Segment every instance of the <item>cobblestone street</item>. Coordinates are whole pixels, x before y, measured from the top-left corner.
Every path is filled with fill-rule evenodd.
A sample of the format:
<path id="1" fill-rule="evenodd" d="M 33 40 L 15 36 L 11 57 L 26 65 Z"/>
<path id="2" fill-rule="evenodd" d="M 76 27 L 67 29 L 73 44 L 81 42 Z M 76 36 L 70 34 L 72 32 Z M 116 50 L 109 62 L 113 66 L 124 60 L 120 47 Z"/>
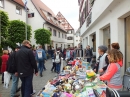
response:
<path id="1" fill-rule="evenodd" d="M 35 76 L 34 75 L 33 82 L 33 87 L 35 91 L 36 89 L 36 93 L 34 97 L 35 97 L 39 90 L 42 89 L 49 79 L 53 78 L 56 74 L 57 73 L 52 73 L 51 71 L 51 67 L 52 65 L 51 60 L 48 60 L 45 65 L 47 69 L 47 70 L 43 72 L 43 77 Z M 11 81 L 10 80 L 9 88 L 7 89 L 4 88 L 2 83 L 1 82 L 1 74 L 0 76 L 0 97 L 10 97 Z M 19 87 L 21 83 L 19 80 Z"/>

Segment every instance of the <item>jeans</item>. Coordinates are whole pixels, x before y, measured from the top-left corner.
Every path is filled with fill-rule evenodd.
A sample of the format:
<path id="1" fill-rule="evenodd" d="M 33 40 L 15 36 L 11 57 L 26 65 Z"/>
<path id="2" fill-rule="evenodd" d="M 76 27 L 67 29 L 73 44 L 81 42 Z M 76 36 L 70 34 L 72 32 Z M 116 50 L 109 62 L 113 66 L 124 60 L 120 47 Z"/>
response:
<path id="1" fill-rule="evenodd" d="M 87 62 L 91 63 L 89 62 L 91 62 L 91 58 L 87 58 Z"/>
<path id="2" fill-rule="evenodd" d="M 15 74 L 11 74 L 12 76 L 12 83 L 11 92 L 11 96 L 9 97 L 14 97 L 16 93 L 17 88 L 18 90 L 18 85 L 19 77 L 15 76 Z"/>
<path id="3" fill-rule="evenodd" d="M 53 68 L 55 72 L 56 70 L 56 63 L 53 62 L 53 65 L 51 71 L 53 71 Z"/>
<path id="4" fill-rule="evenodd" d="M 2 82 L 4 82 L 4 73 L 2 73 Z"/>
<path id="5" fill-rule="evenodd" d="M 22 82 L 21 89 L 22 97 L 31 97 L 32 91 L 32 85 L 33 75 L 33 74 L 26 77 L 20 77 L 20 78 Z"/>
<path id="6" fill-rule="evenodd" d="M 56 63 L 56 72 L 59 73 L 60 73 L 60 69 L 61 63 Z"/>
<path id="7" fill-rule="evenodd" d="M 46 69 L 44 63 L 44 61 L 39 61 L 38 64 L 38 69 L 40 70 L 40 74 L 42 74 L 44 68 L 45 71 Z"/>

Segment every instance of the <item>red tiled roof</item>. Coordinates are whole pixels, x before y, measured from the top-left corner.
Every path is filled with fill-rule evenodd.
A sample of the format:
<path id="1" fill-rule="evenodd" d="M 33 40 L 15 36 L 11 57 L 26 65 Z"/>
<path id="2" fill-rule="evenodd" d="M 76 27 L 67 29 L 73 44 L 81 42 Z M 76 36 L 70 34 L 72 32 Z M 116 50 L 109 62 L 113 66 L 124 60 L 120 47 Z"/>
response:
<path id="1" fill-rule="evenodd" d="M 61 20 L 63 22 L 62 26 L 63 25 L 65 29 L 68 30 L 73 30 L 73 28 L 63 15 L 59 12 L 58 13 L 56 16 L 59 21 Z M 67 27 L 64 26 L 69 26 Z"/>
<path id="2" fill-rule="evenodd" d="M 63 28 L 65 27 L 63 27 L 59 25 L 58 25 L 51 20 L 52 19 L 48 20 L 47 17 L 44 12 L 48 12 L 53 16 L 51 17 L 55 17 L 56 19 L 56 17 L 52 10 L 45 5 L 41 0 L 31 0 L 34 5 L 38 11 L 40 15 L 41 15 L 43 19 L 47 21 L 49 23 L 50 23 L 55 26 L 66 32 L 67 31 Z"/>
<path id="3" fill-rule="evenodd" d="M 24 4 L 22 0 L 12 0 L 14 1 L 24 7 Z"/>

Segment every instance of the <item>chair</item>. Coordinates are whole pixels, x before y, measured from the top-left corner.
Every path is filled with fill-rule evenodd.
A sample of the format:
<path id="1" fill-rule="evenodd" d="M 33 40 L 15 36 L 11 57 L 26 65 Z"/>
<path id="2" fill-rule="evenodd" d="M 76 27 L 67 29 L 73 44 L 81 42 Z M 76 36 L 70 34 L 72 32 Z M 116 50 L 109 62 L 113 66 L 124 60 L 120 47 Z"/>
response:
<path id="1" fill-rule="evenodd" d="M 130 75 L 125 74 L 123 77 L 123 89 L 124 91 L 124 87 L 127 91 L 130 91 Z"/>

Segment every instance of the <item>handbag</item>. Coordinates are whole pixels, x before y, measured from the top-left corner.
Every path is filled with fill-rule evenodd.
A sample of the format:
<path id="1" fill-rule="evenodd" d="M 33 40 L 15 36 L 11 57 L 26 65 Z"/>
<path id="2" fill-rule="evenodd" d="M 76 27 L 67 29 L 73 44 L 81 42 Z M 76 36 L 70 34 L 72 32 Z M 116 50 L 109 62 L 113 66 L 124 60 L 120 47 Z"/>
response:
<path id="1" fill-rule="evenodd" d="M 8 88 L 10 80 L 10 76 L 11 78 L 10 72 L 9 74 L 6 70 L 4 73 L 4 87 L 7 88 Z"/>

